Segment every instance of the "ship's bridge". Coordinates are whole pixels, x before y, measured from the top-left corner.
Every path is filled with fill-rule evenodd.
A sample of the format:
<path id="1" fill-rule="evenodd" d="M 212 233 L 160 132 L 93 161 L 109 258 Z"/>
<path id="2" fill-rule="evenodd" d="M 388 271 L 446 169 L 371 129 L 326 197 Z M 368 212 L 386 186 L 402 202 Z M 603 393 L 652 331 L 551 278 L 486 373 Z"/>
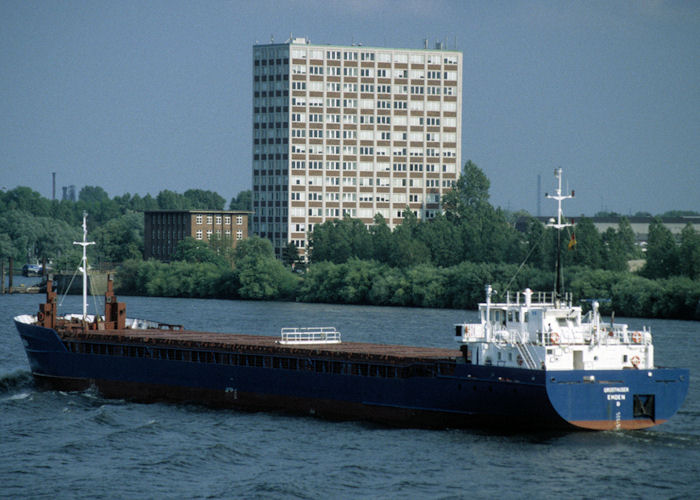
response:
<path id="1" fill-rule="evenodd" d="M 569 295 L 558 301 L 552 292 L 533 292 L 529 289 L 515 294 L 506 293 L 504 302 L 492 302 L 490 286 L 487 290 L 487 301 L 479 305 L 480 323 L 456 325 L 456 339 L 466 345 L 472 363 L 522 367 L 534 369 L 596 369 L 653 368 L 653 350 L 651 333 L 645 330 L 630 332 L 626 324 L 607 323 L 600 320 L 597 302 L 591 311 L 583 316 L 581 306 L 574 306 Z"/>

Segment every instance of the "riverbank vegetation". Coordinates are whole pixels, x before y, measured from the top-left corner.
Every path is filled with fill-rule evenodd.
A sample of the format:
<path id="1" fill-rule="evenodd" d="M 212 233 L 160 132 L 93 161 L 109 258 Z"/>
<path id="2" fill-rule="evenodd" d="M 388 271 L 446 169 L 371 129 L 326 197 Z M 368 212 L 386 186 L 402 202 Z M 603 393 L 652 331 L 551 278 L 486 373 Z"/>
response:
<path id="1" fill-rule="evenodd" d="M 189 189 L 184 195 L 163 190 L 157 197 L 129 195 L 111 198 L 99 187 L 84 187 L 77 202 L 48 200 L 26 187 L 0 193 L 0 257 L 14 256 L 17 261 L 45 256 L 53 260 L 55 266 L 73 268 L 79 257 L 71 242 L 80 238 L 81 212 L 87 211 L 91 239 L 97 241 L 90 262 L 121 262 L 117 280 L 119 294 L 296 301 L 474 309 L 484 296 L 484 285 L 489 282 L 499 293 L 527 288 L 552 290 L 556 233 L 525 213 L 508 213 L 489 204 L 489 180 L 476 165 L 468 161 L 456 186 L 442 198 L 444 213 L 423 222 L 407 209 L 403 222 L 392 231 L 380 215 L 369 228 L 359 220 L 347 218 L 317 225 L 310 236 L 309 261 L 304 265 L 289 251 L 282 263 L 275 258 L 269 241 L 254 236 L 241 242 L 232 253 L 222 245 L 210 245 L 190 239 L 181 242 L 175 262 L 143 261 L 143 211 L 154 209 L 224 209 L 224 199 L 215 193 Z M 657 218 L 651 223 L 646 253 L 637 246 L 629 221 L 622 217 L 618 226 L 600 233 L 589 218 L 577 218 L 575 228 L 560 239 L 565 270 L 565 288 L 578 300 L 586 298 L 610 298 L 600 306 L 604 314 L 697 320 L 700 297 L 700 236 L 689 223 L 677 239 Z M 230 202 L 230 209 L 250 209 L 250 191 L 244 191 Z M 646 259 L 640 272 L 628 271 L 628 260 Z M 516 230 L 515 223 L 518 218 L 524 226 Z"/>

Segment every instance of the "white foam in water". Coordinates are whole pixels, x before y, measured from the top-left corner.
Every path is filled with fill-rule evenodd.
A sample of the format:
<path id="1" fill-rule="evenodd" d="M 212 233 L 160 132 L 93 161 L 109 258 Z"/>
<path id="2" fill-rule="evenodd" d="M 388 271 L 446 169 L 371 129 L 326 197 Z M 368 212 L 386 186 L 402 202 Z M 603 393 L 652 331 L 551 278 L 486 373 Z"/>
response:
<path id="1" fill-rule="evenodd" d="M 7 398 L 9 400 L 23 400 L 28 398 L 32 395 L 31 394 L 30 392 L 24 392 L 12 395 Z"/>

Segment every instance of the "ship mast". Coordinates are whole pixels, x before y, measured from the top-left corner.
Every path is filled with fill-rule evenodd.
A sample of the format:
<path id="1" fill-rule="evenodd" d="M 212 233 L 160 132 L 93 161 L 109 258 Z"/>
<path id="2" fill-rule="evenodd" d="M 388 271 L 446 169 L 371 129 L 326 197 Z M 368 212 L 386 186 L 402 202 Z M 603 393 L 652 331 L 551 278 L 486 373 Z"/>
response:
<path id="1" fill-rule="evenodd" d="M 82 293 L 83 303 L 82 313 L 83 321 L 87 321 L 87 267 L 88 269 L 86 250 L 87 246 L 95 244 L 95 242 L 87 242 L 87 212 L 83 212 L 83 221 L 82 225 L 83 231 L 83 242 L 73 242 L 74 245 L 82 246 L 83 251 L 81 263 L 79 269 L 82 273 L 83 279 Z"/>
<path id="2" fill-rule="evenodd" d="M 547 224 L 547 227 L 554 227 L 557 231 L 557 249 L 555 273 L 555 297 L 558 302 L 562 296 L 562 280 L 561 251 L 561 229 L 572 226 L 572 224 L 563 222 L 562 200 L 574 198 L 574 191 L 569 195 L 562 195 L 562 168 L 556 168 L 554 172 L 555 177 L 558 181 L 556 190 L 554 195 L 545 194 L 547 198 L 553 199 L 557 200 L 557 217 L 556 222 L 552 220 Z"/>

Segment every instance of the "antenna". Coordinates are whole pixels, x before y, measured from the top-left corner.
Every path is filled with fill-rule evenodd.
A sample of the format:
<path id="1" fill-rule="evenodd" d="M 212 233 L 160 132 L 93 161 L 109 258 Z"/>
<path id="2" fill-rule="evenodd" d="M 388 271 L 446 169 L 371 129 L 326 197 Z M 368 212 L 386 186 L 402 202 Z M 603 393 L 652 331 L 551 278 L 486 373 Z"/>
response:
<path id="1" fill-rule="evenodd" d="M 81 263 L 79 269 L 82 273 L 83 277 L 83 322 L 87 322 L 87 267 L 88 269 L 86 252 L 87 246 L 96 244 L 93 242 L 87 242 L 87 227 L 86 223 L 87 217 L 87 212 L 83 212 L 83 222 L 82 226 L 83 230 L 83 242 L 73 242 L 74 245 L 82 246 L 83 252 Z"/>
<path id="2" fill-rule="evenodd" d="M 572 226 L 572 224 L 562 222 L 563 214 L 561 206 L 563 200 L 573 198 L 573 193 L 570 195 L 562 195 L 562 169 L 559 167 L 555 169 L 554 174 L 557 181 L 557 187 L 554 195 L 547 194 L 546 197 L 557 200 L 557 217 L 556 222 L 552 221 L 546 225 L 557 229 L 557 255 L 555 273 L 555 297 L 558 302 L 561 298 L 562 294 L 562 280 L 561 257 L 561 229 Z"/>

